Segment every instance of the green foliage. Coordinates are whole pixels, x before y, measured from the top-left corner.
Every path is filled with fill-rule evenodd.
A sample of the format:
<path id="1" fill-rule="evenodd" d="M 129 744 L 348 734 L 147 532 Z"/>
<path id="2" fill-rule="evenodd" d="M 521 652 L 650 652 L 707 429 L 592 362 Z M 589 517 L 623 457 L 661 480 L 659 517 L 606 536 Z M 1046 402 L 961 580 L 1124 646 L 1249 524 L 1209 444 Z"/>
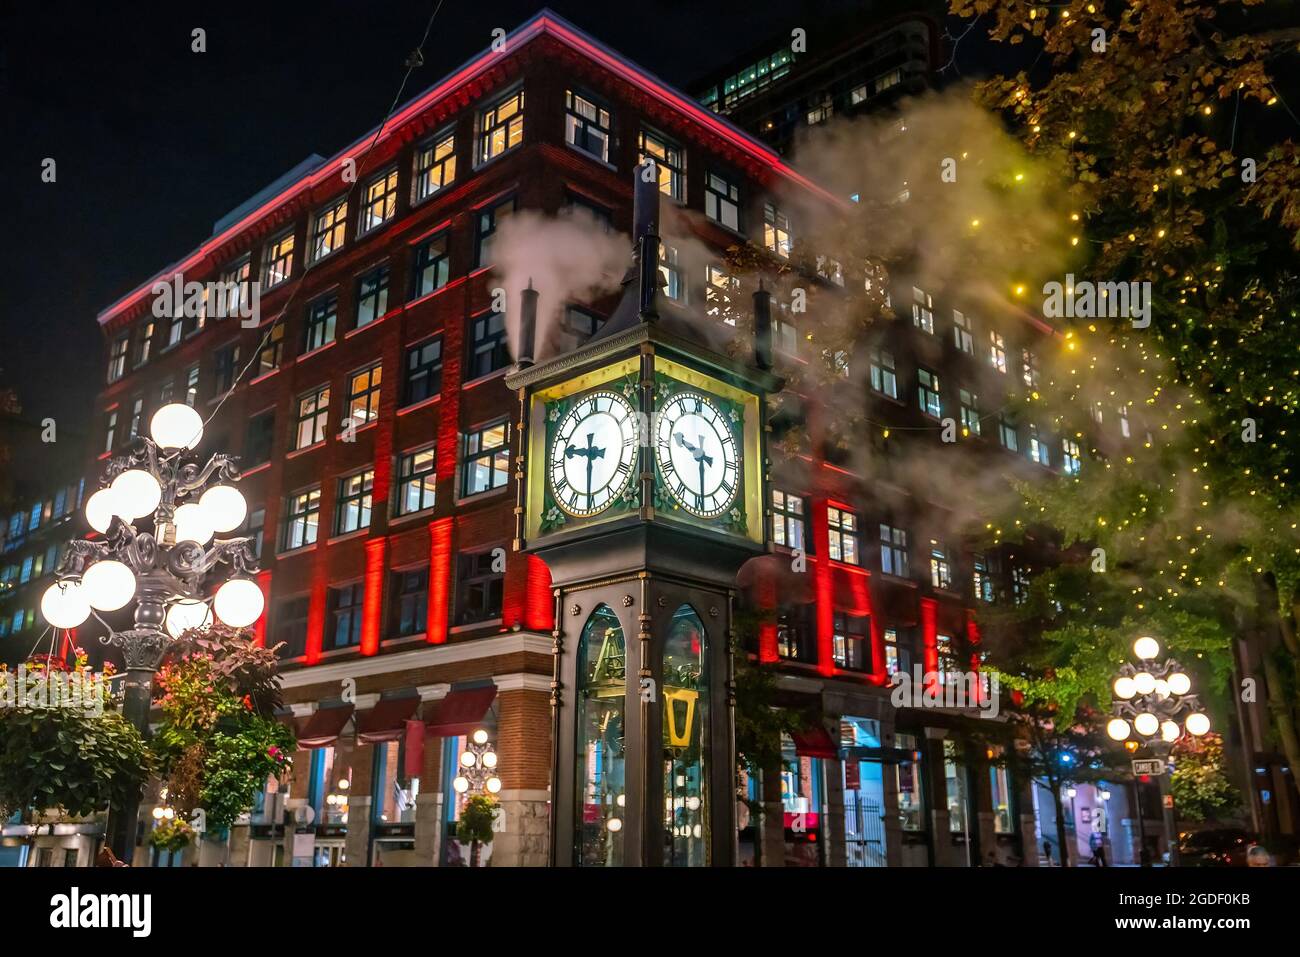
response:
<path id="1" fill-rule="evenodd" d="M 485 795 L 474 795 L 468 799 L 462 808 L 456 831 L 458 840 L 466 844 L 490 844 L 494 837 L 493 824 L 496 812 L 496 802 Z"/>
<path id="2" fill-rule="evenodd" d="M 1240 806 L 1241 794 L 1230 781 L 1224 763 L 1222 737 L 1216 734 L 1208 734 L 1199 739 L 1189 738 L 1180 739 L 1173 752 L 1175 763 L 1170 785 L 1180 817 L 1195 822 L 1216 819 Z"/>
<path id="3" fill-rule="evenodd" d="M 0 708 L 0 820 L 27 809 L 61 808 L 72 816 L 87 816 L 108 808 L 118 809 L 138 796 L 151 766 L 151 756 L 140 733 L 116 711 L 107 710 L 98 715 L 79 708 L 60 707 L 56 708 Z"/>
<path id="4" fill-rule="evenodd" d="M 229 828 L 239 816 L 250 809 L 256 794 L 271 776 L 277 776 L 285 769 L 295 745 L 294 733 L 282 723 L 250 715 L 237 722 L 230 722 L 233 726 L 228 732 L 220 728 L 207 740 L 200 796 L 210 830 L 220 831 Z"/>

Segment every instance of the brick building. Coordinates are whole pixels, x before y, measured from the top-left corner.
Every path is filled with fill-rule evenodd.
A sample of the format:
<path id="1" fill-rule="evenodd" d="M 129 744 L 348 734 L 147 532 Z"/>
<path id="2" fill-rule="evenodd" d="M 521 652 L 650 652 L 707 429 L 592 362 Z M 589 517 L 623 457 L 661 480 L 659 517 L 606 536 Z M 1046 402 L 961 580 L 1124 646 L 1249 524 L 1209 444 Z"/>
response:
<path id="1" fill-rule="evenodd" d="M 717 262 L 688 273 L 666 254 L 664 298 L 705 324 L 726 247 L 745 240 L 787 257 L 794 222 L 781 206 L 792 193 L 834 204 L 772 149 L 547 11 L 398 110 L 389 121 L 330 158 L 309 160 L 220 222 L 209 240 L 102 312 L 108 382 L 97 402 L 99 460 L 120 449 L 163 403 L 185 400 L 210 419 L 200 450 L 239 454 L 268 607 L 257 633 L 269 644 L 283 643 L 284 692 L 301 740 L 290 781 L 265 795 L 227 851 L 231 864 L 454 864 L 461 851 L 451 836 L 461 799 L 450 785 L 466 733 L 484 726 L 498 751 L 503 824 L 490 853 L 497 865 L 546 863 L 553 613 L 549 574 L 540 560 L 512 550 L 517 399 L 502 381 L 512 362 L 493 260 L 494 236 L 513 213 L 585 210 L 592 228 L 632 233 L 632 172 L 644 155 L 658 162 L 663 202 L 692 212 L 689 239 L 717 252 Z M 742 856 L 773 864 L 943 865 L 1036 854 L 1029 787 L 948 739 L 944 710 L 895 709 L 888 699 L 898 672 L 956 666 L 958 651 L 978 644 L 975 603 L 1012 593 L 1028 571 L 1006 556 L 978 555 L 945 538 L 945 510 L 829 460 L 813 468 L 774 462 L 767 524 L 770 553 L 741 574 L 741 596 L 776 615 L 754 635 L 749 655 L 782 673 L 782 694 L 817 707 L 819 726 L 786 742 L 790 769 L 778 780 L 746 784 L 770 809 L 762 835 L 741 820 Z M 892 292 L 900 320 L 884 327 L 870 357 L 871 415 L 902 429 L 957 414 L 987 455 L 1016 456 L 1027 473 L 1078 468 L 1078 449 L 1023 422 L 972 423 L 1037 374 L 1033 352 L 1052 331 L 1046 325 L 970 317 L 909 283 Z M 225 317 L 211 298 L 200 314 L 156 313 L 154 284 L 179 276 L 186 282 L 232 282 L 231 312 L 259 292 L 256 328 Z M 567 307 L 561 337 L 573 345 L 599 329 L 613 296 Z M 778 364 L 802 361 L 795 333 L 778 343 Z M 805 554 L 810 574 L 785 575 L 793 548 Z"/>

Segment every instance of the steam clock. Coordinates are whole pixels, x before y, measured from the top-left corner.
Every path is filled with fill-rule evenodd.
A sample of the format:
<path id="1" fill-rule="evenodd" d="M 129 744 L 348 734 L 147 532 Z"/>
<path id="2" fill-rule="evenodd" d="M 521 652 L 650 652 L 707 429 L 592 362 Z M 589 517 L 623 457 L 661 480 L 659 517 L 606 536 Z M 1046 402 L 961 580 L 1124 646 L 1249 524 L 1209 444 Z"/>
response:
<path id="1" fill-rule="evenodd" d="M 519 458 L 516 548 L 540 556 L 551 570 L 555 598 L 551 860 L 557 866 L 732 865 L 736 859 L 734 723 L 730 648 L 735 579 L 741 564 L 765 550 L 764 394 L 781 386 L 770 370 L 770 318 L 767 293 L 755 294 L 757 352 L 752 366 L 709 348 L 698 327 L 676 309 L 659 312 L 658 184 L 655 177 L 636 176 L 633 259 L 620 304 L 599 332 L 569 353 L 533 364 L 537 292 L 523 292 L 520 359 L 506 383 L 520 395 L 523 444 Z"/>

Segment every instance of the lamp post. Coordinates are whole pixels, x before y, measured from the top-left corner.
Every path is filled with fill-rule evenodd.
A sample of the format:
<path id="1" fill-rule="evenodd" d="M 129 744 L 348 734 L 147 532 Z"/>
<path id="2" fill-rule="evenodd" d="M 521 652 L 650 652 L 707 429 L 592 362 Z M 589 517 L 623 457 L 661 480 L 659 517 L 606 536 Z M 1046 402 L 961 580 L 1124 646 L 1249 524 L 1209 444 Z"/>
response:
<path id="1" fill-rule="evenodd" d="M 262 614 L 265 599 L 253 577 L 258 565 L 248 537 L 214 539 L 216 533 L 232 531 L 244 522 L 248 506 L 233 484 L 240 477 L 233 458 L 218 452 L 203 466 L 192 452 L 203 436 L 203 421 L 196 411 L 183 403 L 161 407 L 150 420 L 150 437 L 138 436 L 130 452 L 109 460 L 101 488 L 85 501 L 87 523 L 104 538 L 72 541 L 57 571 L 57 578 L 41 598 L 42 616 L 57 629 L 81 626 L 95 610 L 112 613 L 135 601 L 132 627 L 100 637 L 101 642 L 120 648 L 126 666 L 122 715 L 147 737 L 153 678 L 171 642 L 190 629 L 206 627 L 215 616 L 232 628 L 251 626 Z M 133 857 L 138 798 L 110 818 L 108 842 L 127 864 Z M 204 587 L 207 573 L 220 563 L 228 563 L 233 574 L 209 597 Z M 151 515 L 153 531 L 138 531 L 134 523 Z"/>
<path id="2" fill-rule="evenodd" d="M 459 793 L 464 794 L 472 790 L 496 795 L 501 789 L 501 782 L 495 771 L 498 761 L 498 757 L 488 740 L 488 733 L 481 728 L 474 731 L 470 738 L 466 749 L 459 757 L 459 773 L 453 780 L 453 788 Z"/>
<path id="3" fill-rule="evenodd" d="M 1134 641 L 1133 651 L 1141 664 L 1124 663 L 1113 683 L 1113 718 L 1107 723 L 1107 733 L 1114 741 L 1126 741 L 1132 738 L 1146 746 L 1163 760 L 1165 767 L 1158 776 L 1170 866 L 1179 866 L 1175 812 L 1170 787 L 1171 768 L 1168 759 L 1174 743 L 1185 733 L 1195 736 L 1204 735 L 1210 728 L 1209 718 L 1202 710 L 1197 696 L 1191 693 L 1191 679 L 1176 660 L 1171 658 L 1158 664 L 1154 661 L 1160 654 L 1160 645 L 1154 638 L 1143 636 Z M 1138 814 L 1142 813 L 1139 799 Z"/>

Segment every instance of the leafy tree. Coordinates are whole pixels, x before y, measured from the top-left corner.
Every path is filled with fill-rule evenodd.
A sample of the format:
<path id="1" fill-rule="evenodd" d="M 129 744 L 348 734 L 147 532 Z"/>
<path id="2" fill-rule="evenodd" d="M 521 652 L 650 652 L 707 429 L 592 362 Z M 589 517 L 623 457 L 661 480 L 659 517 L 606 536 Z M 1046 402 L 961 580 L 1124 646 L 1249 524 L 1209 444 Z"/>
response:
<path id="1" fill-rule="evenodd" d="M 1217 734 L 1208 734 L 1200 738 L 1181 738 L 1173 749 L 1174 767 L 1170 783 L 1176 806 L 1181 817 L 1194 822 L 1201 822 L 1218 818 L 1240 806 L 1240 792 L 1230 781 L 1225 771 L 1222 737 Z"/>
<path id="2" fill-rule="evenodd" d="M 463 843 L 469 843 L 471 850 L 470 867 L 479 867 L 481 845 L 492 843 L 494 836 L 493 825 L 495 818 L 497 804 L 486 795 L 474 795 L 468 799 L 462 808 L 457 827 L 457 839 Z"/>
<path id="3" fill-rule="evenodd" d="M 991 40 L 1028 47 L 1027 68 L 980 83 L 977 99 L 1000 113 L 1031 155 L 1065 170 L 1071 209 L 1071 269 L 1101 281 L 1151 283 L 1150 327 L 1109 319 L 1074 321 L 1065 353 L 1051 377 L 1062 402 L 1043 405 L 1061 433 L 1087 436 L 1093 459 L 1072 482 L 1021 488 L 1025 515 L 1061 531 L 1063 544 L 1104 548 L 1106 568 L 1069 613 L 1054 620 L 1059 640 L 1079 643 L 1067 656 L 1094 693 L 1121 632 L 1141 627 L 1172 645 L 1183 627 L 1195 635 L 1217 689 L 1224 690 L 1228 644 L 1241 606 L 1268 633 L 1264 676 L 1277 740 L 1292 765 L 1300 760 L 1297 702 L 1300 650 L 1296 637 L 1299 538 L 1294 473 L 1300 446 L 1286 436 L 1300 402 L 1295 319 L 1300 297 L 1293 250 L 1300 247 L 1300 153 L 1279 77 L 1296 76 L 1298 30 L 1290 3 L 1264 5 L 1258 0 L 1152 0 L 1146 3 L 1078 2 L 1048 6 L 1014 0 L 951 0 L 951 13 L 982 22 Z M 1112 607 L 1126 596 L 1131 620 L 1090 625 L 1095 607 Z M 1132 441 L 1118 442 L 1113 422 L 1116 407 L 1131 420 Z M 1085 415 L 1093 409 L 1106 413 L 1100 424 Z M 1026 282 L 1063 276 L 1024 276 Z"/>

